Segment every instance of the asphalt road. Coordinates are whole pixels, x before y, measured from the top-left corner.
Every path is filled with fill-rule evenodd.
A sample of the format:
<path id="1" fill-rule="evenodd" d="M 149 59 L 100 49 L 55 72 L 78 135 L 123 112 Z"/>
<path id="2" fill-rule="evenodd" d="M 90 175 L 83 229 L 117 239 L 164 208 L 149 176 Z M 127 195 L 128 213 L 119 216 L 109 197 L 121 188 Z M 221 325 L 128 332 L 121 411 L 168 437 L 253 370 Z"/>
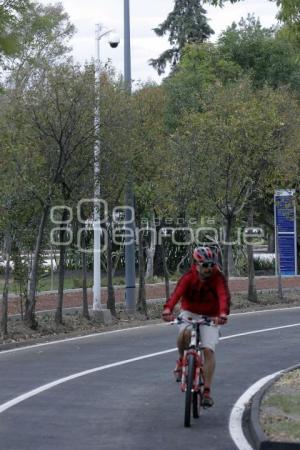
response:
<path id="1" fill-rule="evenodd" d="M 223 338 L 217 349 L 217 367 L 213 392 L 216 405 L 203 413 L 199 420 L 193 420 L 191 429 L 183 428 L 184 396 L 173 379 L 172 370 L 176 360 L 175 343 L 177 332 L 176 327 L 164 324 L 99 335 L 92 337 L 17 351 L 0 353 L 0 450 L 154 450 L 175 450 L 185 448 L 193 448 L 213 450 L 236 450 L 228 429 L 229 415 L 235 402 L 248 387 L 264 376 L 299 363 L 300 326 L 243 335 L 238 334 L 300 323 L 300 309 L 296 309 L 232 316 L 222 331 Z M 41 386 L 94 368 L 99 370 L 68 380 L 61 380 L 58 385 L 44 390 L 4 410 L 4 403 Z M 172 351 L 110 367 L 110 364 L 159 352 Z"/>

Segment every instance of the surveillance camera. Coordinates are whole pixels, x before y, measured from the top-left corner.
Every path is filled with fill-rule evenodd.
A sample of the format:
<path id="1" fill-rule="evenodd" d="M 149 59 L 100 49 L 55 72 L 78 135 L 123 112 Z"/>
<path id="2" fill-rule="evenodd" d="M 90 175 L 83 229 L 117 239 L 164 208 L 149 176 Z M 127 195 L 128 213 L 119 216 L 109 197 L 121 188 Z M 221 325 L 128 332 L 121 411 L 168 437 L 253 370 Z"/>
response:
<path id="1" fill-rule="evenodd" d="M 119 45 L 120 41 L 119 35 L 116 33 L 111 33 L 109 37 L 109 43 L 112 48 L 116 48 Z"/>

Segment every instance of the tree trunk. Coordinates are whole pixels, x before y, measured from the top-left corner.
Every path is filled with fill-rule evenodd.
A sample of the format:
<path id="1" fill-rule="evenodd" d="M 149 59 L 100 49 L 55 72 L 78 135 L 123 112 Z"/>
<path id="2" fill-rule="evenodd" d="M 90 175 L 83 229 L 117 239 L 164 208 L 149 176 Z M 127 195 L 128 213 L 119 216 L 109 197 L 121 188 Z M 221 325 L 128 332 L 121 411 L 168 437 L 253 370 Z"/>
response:
<path id="1" fill-rule="evenodd" d="M 155 250 L 154 258 L 153 271 L 154 276 L 156 276 L 160 277 L 164 275 L 163 262 L 162 252 L 162 248 L 161 244 L 157 244 Z"/>
<path id="2" fill-rule="evenodd" d="M 145 268 L 144 247 L 144 243 L 145 245 L 143 231 L 139 231 L 138 247 L 139 263 L 139 288 L 138 292 L 137 311 L 142 314 L 143 314 L 148 318 L 146 298 L 145 274 Z"/>
<path id="3" fill-rule="evenodd" d="M 224 274 L 227 280 L 230 276 L 236 276 L 236 271 L 233 256 L 232 245 L 231 241 L 232 233 L 232 228 L 234 220 L 234 217 L 230 216 L 226 216 L 228 217 L 225 217 L 225 233 L 224 253 L 223 251 L 224 258 L 223 262 Z"/>
<path id="4" fill-rule="evenodd" d="M 36 329 L 38 324 L 36 318 L 35 312 L 36 300 L 36 293 L 37 277 L 39 261 L 39 258 L 42 242 L 44 230 L 50 207 L 48 203 L 44 208 L 40 221 L 39 228 L 36 240 L 34 252 L 33 251 L 31 270 L 29 280 L 29 287 L 28 298 L 26 299 L 25 310 L 25 321 L 30 328 Z"/>
<path id="5" fill-rule="evenodd" d="M 88 305 L 87 281 L 87 258 L 86 249 L 87 245 L 86 238 L 87 240 L 85 225 L 83 225 L 84 230 L 83 230 L 81 243 L 82 251 L 82 286 L 83 292 L 82 290 L 83 296 L 83 315 L 86 319 L 90 320 L 89 310 Z"/>
<path id="6" fill-rule="evenodd" d="M 10 267 L 11 245 L 11 237 L 9 233 L 7 233 L 5 237 L 5 252 L 6 256 L 5 275 L 4 285 L 3 289 L 2 306 L 2 321 L 1 319 L 2 332 L 3 336 L 7 336 L 8 332 L 8 293 L 9 289 Z"/>
<path id="7" fill-rule="evenodd" d="M 164 237 L 162 237 L 160 242 L 157 243 L 155 247 L 154 257 L 153 262 L 153 272 L 154 276 L 160 276 L 158 277 L 164 276 L 163 257 L 162 244 Z M 158 224 L 155 226 L 156 232 L 156 236 L 160 236 L 160 232 L 163 227 L 163 220 L 160 220 Z M 156 215 L 155 218 L 157 217 Z"/>
<path id="8" fill-rule="evenodd" d="M 154 259 L 156 243 L 156 233 L 155 224 L 154 220 L 152 220 L 150 228 L 150 243 L 149 247 L 146 247 L 147 265 L 145 278 L 147 279 L 145 280 L 152 279 L 154 275 Z"/>
<path id="9" fill-rule="evenodd" d="M 107 307 L 111 312 L 111 313 L 115 318 L 116 314 L 115 295 L 113 281 L 113 270 L 112 247 L 112 219 L 110 218 L 107 224 Z"/>
<path id="10" fill-rule="evenodd" d="M 247 267 L 248 271 L 248 301 L 257 303 L 258 301 L 256 286 L 255 275 L 254 265 L 253 252 L 253 245 L 248 245 L 247 243 L 247 257 L 248 263 Z M 253 209 L 251 208 L 249 212 L 248 221 L 248 227 L 253 227 Z"/>
<path id="11" fill-rule="evenodd" d="M 63 316 L 62 312 L 63 308 L 64 284 L 65 268 L 65 252 L 66 254 L 65 238 L 66 234 L 65 223 L 68 218 L 68 210 L 64 208 L 62 216 L 62 222 L 60 226 L 60 251 L 59 268 L 58 291 L 57 302 L 57 306 L 55 316 L 55 321 L 58 325 L 63 323 Z"/>
<path id="12" fill-rule="evenodd" d="M 166 298 L 167 300 L 170 296 L 170 291 L 169 276 L 168 267 L 167 269 L 166 254 L 164 245 L 164 241 L 162 241 L 161 249 L 162 255 L 163 269 L 165 284 Z"/>
<path id="13" fill-rule="evenodd" d="M 268 252 L 271 253 L 275 253 L 275 239 L 274 232 L 270 231 L 268 234 Z"/>
<path id="14" fill-rule="evenodd" d="M 228 269 L 229 277 L 232 276 L 237 276 L 237 273 L 234 261 L 233 254 L 232 244 L 229 244 L 228 247 Z"/>
<path id="15" fill-rule="evenodd" d="M 224 250 L 223 254 L 224 254 L 223 266 L 224 274 L 227 280 L 229 277 L 229 247 L 228 242 L 230 242 L 231 234 L 231 228 L 232 224 L 231 219 L 232 218 L 226 217 L 225 224 L 225 241 Z"/>

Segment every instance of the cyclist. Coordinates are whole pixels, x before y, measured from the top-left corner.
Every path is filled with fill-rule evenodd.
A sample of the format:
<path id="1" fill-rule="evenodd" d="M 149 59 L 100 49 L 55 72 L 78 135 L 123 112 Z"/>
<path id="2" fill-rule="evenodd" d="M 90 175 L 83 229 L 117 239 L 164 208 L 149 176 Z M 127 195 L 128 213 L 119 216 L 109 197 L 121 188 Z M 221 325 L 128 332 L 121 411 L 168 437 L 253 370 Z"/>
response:
<path id="1" fill-rule="evenodd" d="M 227 282 L 218 264 L 218 257 L 217 248 L 213 248 L 203 246 L 195 248 L 193 252 L 193 258 L 194 262 L 189 271 L 180 278 L 174 291 L 163 307 L 162 319 L 166 321 L 171 321 L 174 317 L 172 312 L 176 304 L 181 300 L 181 316 L 188 318 L 199 318 L 203 316 L 207 316 L 213 320 L 212 326 L 201 326 L 201 339 L 203 347 L 204 359 L 204 372 L 205 380 L 203 404 L 206 407 L 214 404 L 211 394 L 211 386 L 215 368 L 215 347 L 219 339 L 219 325 L 223 325 L 227 322 L 230 306 L 230 295 Z M 177 342 L 179 357 L 174 371 L 178 382 L 181 378 L 183 351 L 188 348 L 191 334 L 189 324 L 183 323 L 179 325 L 179 333 Z"/>

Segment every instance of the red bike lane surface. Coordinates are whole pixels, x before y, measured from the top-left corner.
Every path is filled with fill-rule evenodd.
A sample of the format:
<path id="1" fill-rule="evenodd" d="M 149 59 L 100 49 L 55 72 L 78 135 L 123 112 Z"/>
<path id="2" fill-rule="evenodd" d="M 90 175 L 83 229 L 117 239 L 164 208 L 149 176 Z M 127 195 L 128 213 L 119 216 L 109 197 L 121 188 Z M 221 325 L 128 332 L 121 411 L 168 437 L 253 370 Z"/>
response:
<path id="1" fill-rule="evenodd" d="M 57 300 L 57 291 L 52 291 L 50 292 L 43 292 L 37 293 L 36 300 L 36 311 L 55 309 Z M 64 293 L 64 308 L 77 307 L 82 307 L 82 289 L 76 289 L 74 290 L 66 290 Z M 146 299 L 165 299 L 165 283 L 157 283 L 155 284 L 146 284 Z M 256 278 L 256 286 L 258 290 L 276 290 L 278 286 L 278 279 L 274 276 L 261 276 Z M 248 284 L 248 279 L 244 277 L 229 278 L 229 286 L 231 293 L 247 292 Z M 16 295 L 9 295 L 8 310 L 9 314 L 19 314 L 21 311 L 21 303 L 19 297 Z M 282 277 L 282 284 L 284 289 L 300 289 L 300 276 L 295 276 L 291 277 Z M 125 286 L 115 286 L 115 295 L 116 303 L 120 304 L 124 303 L 125 295 Z M 107 288 L 102 288 L 101 300 L 104 305 L 106 305 L 107 299 Z M 92 289 L 88 289 L 88 299 L 89 305 L 92 305 L 92 297 L 93 299 Z M 172 292 L 176 286 L 176 282 L 170 282 L 170 292 Z"/>

